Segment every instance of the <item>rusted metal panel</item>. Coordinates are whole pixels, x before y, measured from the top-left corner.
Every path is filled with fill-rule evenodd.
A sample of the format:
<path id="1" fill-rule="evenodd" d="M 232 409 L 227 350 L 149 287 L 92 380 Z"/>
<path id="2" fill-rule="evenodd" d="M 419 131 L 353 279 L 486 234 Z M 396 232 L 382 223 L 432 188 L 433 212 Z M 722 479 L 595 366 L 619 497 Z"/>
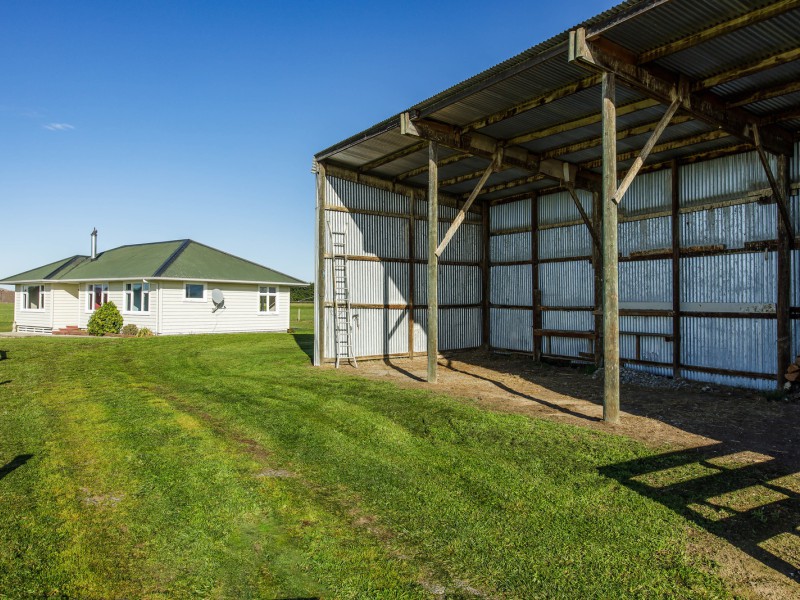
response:
<path id="1" fill-rule="evenodd" d="M 494 308 L 490 310 L 490 345 L 494 348 L 531 352 L 533 348 L 533 311 L 527 310 L 501 309 Z"/>
<path id="2" fill-rule="evenodd" d="M 492 263 L 531 260 L 531 232 L 522 232 L 513 234 L 492 236 L 490 239 L 490 255 Z"/>
<path id="3" fill-rule="evenodd" d="M 342 206 L 353 209 L 374 210 L 404 214 L 408 214 L 410 209 L 408 196 L 394 193 L 333 177 L 327 177 L 326 204 L 334 206 Z"/>
<path id="4" fill-rule="evenodd" d="M 438 298 L 440 305 L 447 305 L 480 304 L 482 295 L 482 274 L 480 266 L 469 266 L 439 265 Z M 415 264 L 415 280 L 414 305 L 425 305 L 427 301 L 427 295 L 426 264 Z"/>
<path id="5" fill-rule="evenodd" d="M 495 266 L 490 268 L 490 300 L 492 304 L 516 306 L 532 306 L 531 282 L 531 265 L 527 264 L 517 265 Z"/>
<path id="6" fill-rule="evenodd" d="M 634 252 L 669 248 L 671 244 L 671 232 L 670 217 L 662 217 L 619 223 L 619 251 L 622 256 L 629 256 Z"/>
<path id="7" fill-rule="evenodd" d="M 594 280 L 592 267 L 590 261 L 570 261 L 561 263 L 544 263 L 539 266 L 540 286 L 542 290 L 542 305 L 547 306 L 592 306 L 594 301 Z"/>
<path id="8" fill-rule="evenodd" d="M 592 240 L 586 224 L 575 225 L 541 230 L 539 234 L 539 259 L 578 257 L 592 255 Z"/>
<path id="9" fill-rule="evenodd" d="M 672 294 L 672 273 L 670 260 L 659 260 L 620 262 L 619 267 L 619 294 L 620 302 L 671 302 Z"/>
<path id="10" fill-rule="evenodd" d="M 377 256 L 387 258 L 408 258 L 408 219 L 330 211 L 326 211 L 326 219 L 331 230 L 346 233 L 346 251 L 348 255 L 363 256 Z M 330 254 L 332 250 L 330 246 L 330 236 L 326 234 L 326 253 Z"/>

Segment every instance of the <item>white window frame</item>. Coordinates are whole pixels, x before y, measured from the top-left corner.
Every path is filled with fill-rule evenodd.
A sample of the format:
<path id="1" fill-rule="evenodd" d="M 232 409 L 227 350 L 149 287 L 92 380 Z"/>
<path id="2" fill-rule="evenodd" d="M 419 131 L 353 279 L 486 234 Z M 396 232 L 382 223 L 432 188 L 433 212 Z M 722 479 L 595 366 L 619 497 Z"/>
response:
<path id="1" fill-rule="evenodd" d="M 186 302 L 206 302 L 207 298 L 207 284 L 199 282 L 184 282 L 184 293 L 183 300 Z M 188 290 L 189 285 L 198 285 L 202 286 L 203 291 L 202 298 L 190 298 L 187 296 Z"/>
<path id="2" fill-rule="evenodd" d="M 101 296 L 103 300 L 102 305 L 107 303 L 110 301 L 109 296 L 109 283 L 90 283 L 86 285 L 86 294 L 87 294 L 84 306 L 85 312 L 92 313 L 97 309 L 94 306 L 95 288 L 101 288 Z"/>
<path id="3" fill-rule="evenodd" d="M 271 314 L 279 314 L 279 290 L 278 286 L 264 285 L 266 286 L 258 286 L 258 313 L 262 315 Z M 269 301 L 270 297 L 274 297 L 274 310 L 269 310 Z M 262 297 L 265 301 L 266 310 L 261 310 L 262 301 Z"/>
<path id="4" fill-rule="evenodd" d="M 150 314 L 150 304 L 151 300 L 150 295 L 151 288 L 149 282 L 139 281 L 133 281 L 123 283 L 123 314 L 144 315 Z M 133 288 L 134 285 L 142 285 L 142 292 L 141 304 L 144 308 L 146 299 L 147 310 L 142 309 L 137 311 L 134 307 L 133 300 L 134 291 Z"/>
<path id="5" fill-rule="evenodd" d="M 22 299 L 21 310 L 31 312 L 44 312 L 46 303 L 45 300 L 45 288 L 44 284 L 36 284 L 32 285 L 22 285 Z M 39 288 L 39 292 L 40 308 L 29 308 L 30 292 L 30 288 Z"/>

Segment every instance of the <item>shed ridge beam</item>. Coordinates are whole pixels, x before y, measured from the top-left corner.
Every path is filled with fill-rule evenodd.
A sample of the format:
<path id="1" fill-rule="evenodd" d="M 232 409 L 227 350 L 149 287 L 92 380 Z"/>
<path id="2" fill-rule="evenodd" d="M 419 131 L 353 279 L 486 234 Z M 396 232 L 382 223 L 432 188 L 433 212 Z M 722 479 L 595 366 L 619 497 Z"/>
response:
<path id="1" fill-rule="evenodd" d="M 637 56 L 623 47 L 603 39 L 587 40 L 585 28 L 570 31 L 570 45 L 569 60 L 596 71 L 614 73 L 624 84 L 666 104 L 670 104 L 677 95 L 682 97 L 680 109 L 715 127 L 753 144 L 749 125 L 754 121 L 753 115 L 739 108 L 731 108 L 712 92 L 694 91 L 696 83 L 681 75 L 663 69 L 637 65 Z M 764 127 L 761 131 L 763 145 L 769 151 L 778 154 L 791 154 L 793 145 L 792 135 L 778 127 Z"/>
<path id="2" fill-rule="evenodd" d="M 675 41 L 645 52 L 639 55 L 639 64 L 646 63 L 687 49 L 721 36 L 783 14 L 800 6 L 800 0 L 783 0 L 773 4 L 751 11 L 722 23 L 719 23 Z"/>

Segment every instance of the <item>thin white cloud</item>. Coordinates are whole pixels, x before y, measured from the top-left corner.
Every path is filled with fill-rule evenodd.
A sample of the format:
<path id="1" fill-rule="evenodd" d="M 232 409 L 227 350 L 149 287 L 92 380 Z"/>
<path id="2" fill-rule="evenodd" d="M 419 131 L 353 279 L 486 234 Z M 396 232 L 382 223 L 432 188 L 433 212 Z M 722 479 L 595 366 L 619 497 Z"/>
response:
<path id="1" fill-rule="evenodd" d="M 52 123 L 43 125 L 44 128 L 51 131 L 66 131 L 75 129 L 74 126 L 67 123 Z"/>

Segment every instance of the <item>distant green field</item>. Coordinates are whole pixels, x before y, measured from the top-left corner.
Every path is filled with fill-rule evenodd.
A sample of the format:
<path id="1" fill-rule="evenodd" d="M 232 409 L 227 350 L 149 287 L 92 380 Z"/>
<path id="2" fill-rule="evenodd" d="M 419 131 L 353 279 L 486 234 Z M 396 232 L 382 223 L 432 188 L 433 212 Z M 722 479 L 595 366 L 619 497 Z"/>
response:
<path id="1" fill-rule="evenodd" d="M 13 321 L 14 309 L 14 303 L 0 303 L 0 332 L 11 331 Z"/>
<path id="2" fill-rule="evenodd" d="M 303 329 L 313 331 L 313 303 L 291 303 L 290 327 L 297 330 Z"/>

